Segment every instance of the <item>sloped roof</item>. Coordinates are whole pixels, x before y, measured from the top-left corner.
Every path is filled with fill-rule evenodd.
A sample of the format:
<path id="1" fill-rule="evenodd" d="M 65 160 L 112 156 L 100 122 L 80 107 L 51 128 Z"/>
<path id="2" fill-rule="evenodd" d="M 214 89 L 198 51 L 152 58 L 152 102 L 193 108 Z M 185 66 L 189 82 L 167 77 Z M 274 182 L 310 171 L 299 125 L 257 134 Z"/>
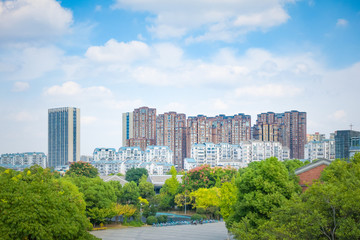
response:
<path id="1" fill-rule="evenodd" d="M 155 185 L 153 186 L 163 186 L 166 180 L 172 177 L 172 175 L 149 175 L 147 181 L 153 184 Z M 181 184 L 182 180 L 182 176 L 184 175 L 177 175 L 177 179 Z"/>
<path id="2" fill-rule="evenodd" d="M 105 182 L 114 181 L 116 181 L 121 182 L 119 183 L 123 186 L 127 183 L 129 182 L 124 179 L 126 178 L 122 176 L 112 175 L 110 176 L 100 176 L 101 179 Z"/>
<path id="3" fill-rule="evenodd" d="M 332 161 L 327 159 L 321 158 L 323 159 L 318 159 L 318 160 L 306 165 L 295 170 L 295 174 L 298 175 L 304 172 L 308 171 L 321 165 L 327 165 L 327 166 L 331 164 Z"/>

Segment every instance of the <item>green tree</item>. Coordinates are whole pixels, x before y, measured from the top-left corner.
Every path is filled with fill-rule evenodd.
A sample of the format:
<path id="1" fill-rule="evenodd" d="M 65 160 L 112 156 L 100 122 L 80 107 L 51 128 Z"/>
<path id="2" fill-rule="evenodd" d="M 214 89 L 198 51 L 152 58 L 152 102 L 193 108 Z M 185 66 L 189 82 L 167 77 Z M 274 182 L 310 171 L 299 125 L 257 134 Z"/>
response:
<path id="1" fill-rule="evenodd" d="M 294 197 L 283 206 L 272 213 L 271 221 L 262 226 L 263 232 L 267 232 L 278 239 L 360 239 L 360 154 L 354 157 L 350 163 L 341 160 L 337 160 L 331 163 L 322 173 L 321 180 L 311 186 L 299 197 Z"/>
<path id="2" fill-rule="evenodd" d="M 69 170 L 65 173 L 70 175 L 73 174 L 74 174 L 78 176 L 83 176 L 91 178 L 94 178 L 98 176 L 98 172 L 97 168 L 96 168 L 89 163 L 81 161 L 77 161 L 79 162 L 75 162 L 71 163 Z"/>
<path id="3" fill-rule="evenodd" d="M 177 172 L 174 166 L 170 169 L 171 176 L 172 174 L 171 178 L 167 179 L 164 184 L 160 191 L 160 196 L 159 194 L 160 202 L 159 207 L 164 210 L 168 210 L 175 206 L 175 204 L 174 200 L 175 196 L 180 190 L 180 184 L 178 180 L 177 179 Z"/>
<path id="4" fill-rule="evenodd" d="M 56 179 L 50 171 L 50 169 L 43 169 L 38 166 L 34 166 L 29 169 L 26 169 L 22 172 L 13 171 L 8 169 L 0 173 L 0 239 L 97 239 L 86 231 L 89 222 L 85 214 L 85 203 L 76 186 L 64 179 Z"/>
<path id="5" fill-rule="evenodd" d="M 120 199 L 122 204 L 130 204 L 138 206 L 139 205 L 139 201 L 140 193 L 139 188 L 135 182 L 133 180 L 132 182 L 126 183 L 122 189 L 121 193 L 121 197 Z"/>
<path id="6" fill-rule="evenodd" d="M 156 195 L 155 194 L 154 185 L 151 183 L 147 181 L 147 177 L 148 176 L 144 175 L 140 178 L 139 185 L 140 196 L 144 198 L 149 199 Z"/>
<path id="7" fill-rule="evenodd" d="M 256 162 L 250 163 L 248 167 L 239 171 L 239 176 L 236 180 L 236 185 L 238 190 L 237 195 L 237 200 L 234 206 L 234 210 L 231 214 L 227 221 L 227 225 L 237 238 L 242 239 L 256 239 L 258 234 L 258 227 L 266 221 L 270 219 L 271 212 L 282 205 L 295 193 L 300 193 L 301 191 L 300 187 L 289 175 L 288 171 L 284 165 L 275 158 L 273 157 L 260 162 Z"/>
<path id="8" fill-rule="evenodd" d="M 237 196 L 237 189 L 235 183 L 235 178 L 233 178 L 232 182 L 229 182 L 223 183 L 220 189 L 220 206 L 219 204 L 221 214 L 225 221 L 227 221 L 233 210 L 233 207 L 236 202 Z"/>
<path id="9" fill-rule="evenodd" d="M 144 175 L 148 176 L 148 173 L 146 169 L 144 168 L 133 168 L 126 171 L 125 179 L 129 182 L 133 181 L 137 184 L 139 184 L 139 182 L 140 178 Z"/>

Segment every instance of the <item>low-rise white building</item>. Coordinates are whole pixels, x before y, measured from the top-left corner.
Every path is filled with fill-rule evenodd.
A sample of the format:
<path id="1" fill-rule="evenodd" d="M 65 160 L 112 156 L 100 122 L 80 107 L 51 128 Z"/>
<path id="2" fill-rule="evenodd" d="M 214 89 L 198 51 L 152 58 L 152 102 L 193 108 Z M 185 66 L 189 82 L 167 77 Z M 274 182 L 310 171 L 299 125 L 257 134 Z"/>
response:
<path id="1" fill-rule="evenodd" d="M 197 164 L 195 159 L 191 158 L 185 158 L 184 161 L 184 170 L 187 171 L 188 171 L 198 166 L 197 165 Z"/>
<path id="2" fill-rule="evenodd" d="M 113 160 L 117 160 L 116 157 L 116 149 L 114 148 L 95 148 L 94 152 L 93 153 L 93 161 L 98 162 L 96 161 L 105 160 L 111 161 Z"/>
<path id="3" fill-rule="evenodd" d="M 118 152 L 117 155 L 117 160 L 123 161 L 132 160 L 140 161 L 144 161 L 144 151 L 142 151 L 140 147 L 120 147 Z"/>
<path id="4" fill-rule="evenodd" d="M 173 163 L 173 151 L 167 146 L 148 146 L 145 151 L 145 156 L 146 162 L 158 162 L 169 163 Z"/>
<path id="5" fill-rule="evenodd" d="M 207 164 L 212 167 L 217 166 L 231 166 L 236 168 L 240 168 L 245 167 L 251 162 L 256 161 L 261 161 L 271 157 L 275 157 L 282 161 L 289 158 L 289 149 L 284 147 L 278 142 L 254 141 L 244 141 L 238 145 L 234 145 L 226 143 L 214 144 L 215 143 L 194 144 L 191 149 L 191 156 L 196 162 L 197 166 Z"/>
<path id="6" fill-rule="evenodd" d="M 321 141 L 312 141 L 308 142 L 305 146 L 305 159 L 312 161 L 316 159 L 320 159 L 325 158 L 325 159 L 334 160 L 335 158 L 335 140 L 333 139 L 325 139 Z"/>
<path id="7" fill-rule="evenodd" d="M 24 169 L 34 165 L 38 165 L 42 167 L 42 168 L 46 168 L 48 164 L 47 163 L 47 159 L 46 155 L 42 152 L 27 152 L 23 153 L 16 153 L 2 154 L 0 157 L 0 166 L 16 170 L 21 171 Z"/>

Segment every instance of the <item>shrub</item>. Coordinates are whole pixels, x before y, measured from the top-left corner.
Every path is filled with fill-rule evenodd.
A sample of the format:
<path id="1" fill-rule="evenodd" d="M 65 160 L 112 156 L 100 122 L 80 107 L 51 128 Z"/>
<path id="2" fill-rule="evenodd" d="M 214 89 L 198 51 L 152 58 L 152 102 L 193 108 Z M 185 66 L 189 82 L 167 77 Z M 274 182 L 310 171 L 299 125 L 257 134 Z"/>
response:
<path id="1" fill-rule="evenodd" d="M 160 223 L 166 223 L 168 219 L 169 218 L 165 215 L 159 215 L 161 216 L 157 216 L 157 222 Z"/>
<path id="2" fill-rule="evenodd" d="M 88 231 L 92 231 L 93 229 L 93 224 L 89 222 L 88 225 L 87 229 Z"/>
<path id="3" fill-rule="evenodd" d="M 157 223 L 157 218 L 154 216 L 150 216 L 146 219 L 146 223 L 149 225 L 154 225 L 152 224 Z"/>
<path id="4" fill-rule="evenodd" d="M 201 214 L 205 214 L 206 213 L 206 209 L 199 207 L 197 208 L 196 209 L 196 213 Z"/>
<path id="5" fill-rule="evenodd" d="M 199 214 L 195 213 L 197 214 L 195 214 L 191 216 L 191 220 L 195 221 L 199 221 L 199 220 L 203 219 L 203 216 Z"/>

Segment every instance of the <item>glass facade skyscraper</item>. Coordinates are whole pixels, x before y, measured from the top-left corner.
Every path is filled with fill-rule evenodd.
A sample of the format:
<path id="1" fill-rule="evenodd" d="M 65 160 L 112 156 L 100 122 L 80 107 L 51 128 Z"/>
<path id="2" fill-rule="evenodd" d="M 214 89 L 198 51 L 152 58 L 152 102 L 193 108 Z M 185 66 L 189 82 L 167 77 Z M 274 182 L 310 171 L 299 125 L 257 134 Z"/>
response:
<path id="1" fill-rule="evenodd" d="M 335 132 L 335 149 L 336 159 L 349 159 L 350 155 L 351 138 L 360 137 L 360 132 L 351 130 L 339 130 Z"/>
<path id="2" fill-rule="evenodd" d="M 61 108 L 48 109 L 48 159 L 49 167 L 55 167 L 60 166 L 67 165 L 73 162 L 80 160 L 80 109 L 71 107 L 65 107 Z"/>

